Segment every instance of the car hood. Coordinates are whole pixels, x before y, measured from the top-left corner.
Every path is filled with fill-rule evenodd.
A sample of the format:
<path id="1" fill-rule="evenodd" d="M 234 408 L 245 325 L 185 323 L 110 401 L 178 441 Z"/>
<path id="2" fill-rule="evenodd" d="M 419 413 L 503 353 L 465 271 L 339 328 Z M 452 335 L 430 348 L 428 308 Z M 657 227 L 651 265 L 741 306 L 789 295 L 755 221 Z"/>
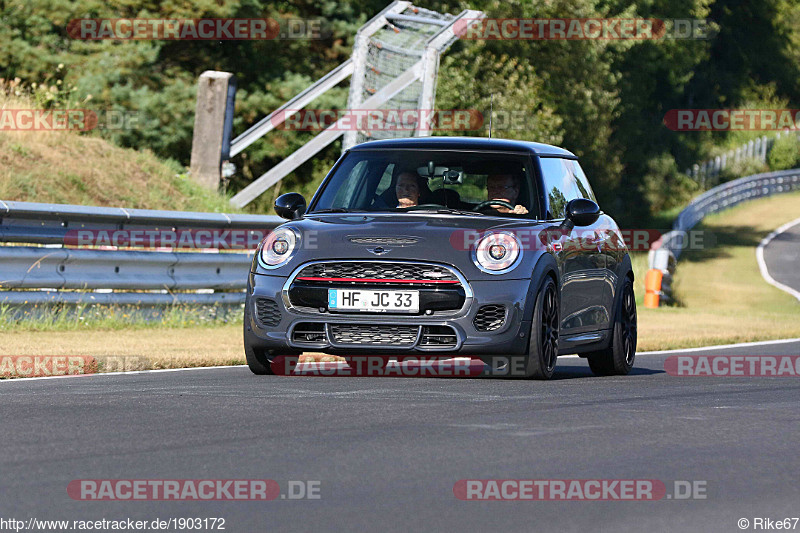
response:
<path id="1" fill-rule="evenodd" d="M 282 228 L 290 227 L 298 231 L 301 236 L 299 248 L 286 266 L 267 271 L 259 268 L 256 272 L 261 274 L 287 276 L 301 264 L 311 261 L 337 259 L 366 260 L 403 260 L 426 261 L 455 265 L 468 279 L 529 279 L 535 260 L 543 252 L 537 247 L 523 247 L 523 262 L 508 274 L 501 276 L 483 273 L 473 263 L 469 247 L 481 235 L 490 230 L 528 230 L 533 236 L 547 225 L 535 221 L 502 219 L 497 217 L 441 214 L 409 215 L 369 214 L 337 214 L 309 215 L 302 219 L 285 223 Z"/>

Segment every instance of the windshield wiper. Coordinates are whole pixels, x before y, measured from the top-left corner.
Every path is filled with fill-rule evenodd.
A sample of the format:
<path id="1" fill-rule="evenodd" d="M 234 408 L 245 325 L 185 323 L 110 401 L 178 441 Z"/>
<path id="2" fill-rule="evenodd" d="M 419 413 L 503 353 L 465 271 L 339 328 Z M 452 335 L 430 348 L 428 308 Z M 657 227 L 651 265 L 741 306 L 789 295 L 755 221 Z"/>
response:
<path id="1" fill-rule="evenodd" d="M 327 209 L 316 210 L 308 214 L 312 215 L 316 214 L 325 213 L 347 213 L 352 212 L 352 211 L 346 208 L 325 208 Z"/>
<path id="2" fill-rule="evenodd" d="M 432 207 L 428 208 L 413 209 L 413 207 L 408 209 L 408 212 L 412 212 L 427 211 L 434 212 L 442 214 L 455 214 L 477 216 L 485 216 L 485 214 L 480 212 L 460 210 L 459 209 L 444 207 L 436 208 Z"/>

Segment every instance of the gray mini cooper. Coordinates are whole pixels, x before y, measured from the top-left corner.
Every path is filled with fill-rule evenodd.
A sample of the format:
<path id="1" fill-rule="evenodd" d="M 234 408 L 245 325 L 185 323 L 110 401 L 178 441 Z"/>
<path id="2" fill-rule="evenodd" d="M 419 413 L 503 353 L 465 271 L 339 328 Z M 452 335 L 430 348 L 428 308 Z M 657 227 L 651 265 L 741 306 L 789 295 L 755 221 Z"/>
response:
<path id="1" fill-rule="evenodd" d="M 276 199 L 275 212 L 288 221 L 271 232 L 257 248 L 249 277 L 244 318 L 244 347 L 249 368 L 256 374 L 271 374 L 275 359 L 311 351 L 346 356 L 478 357 L 493 368 L 516 362 L 508 375 L 547 379 L 552 376 L 558 355 L 579 354 L 597 375 L 627 374 L 633 366 L 637 339 L 637 322 L 631 261 L 616 222 L 600 210 L 586 176 L 572 152 L 545 144 L 495 139 L 433 137 L 366 142 L 347 151 L 337 162 L 307 206 L 303 196 L 291 192 Z"/>

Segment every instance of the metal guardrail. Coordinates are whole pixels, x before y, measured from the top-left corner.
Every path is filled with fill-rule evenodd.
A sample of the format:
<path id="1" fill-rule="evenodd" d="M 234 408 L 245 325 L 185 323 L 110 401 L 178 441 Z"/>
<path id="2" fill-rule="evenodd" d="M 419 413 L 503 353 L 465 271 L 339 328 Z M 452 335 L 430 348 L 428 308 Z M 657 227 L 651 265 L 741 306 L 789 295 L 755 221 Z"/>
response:
<path id="1" fill-rule="evenodd" d="M 91 250 L 81 249 L 10 246 L 0 248 L 0 260 L 2 264 L 0 271 L 0 285 L 7 288 L 102 289 L 145 290 L 196 290 L 200 289 L 239 290 L 244 288 L 253 253 L 200 253 Z"/>
<path id="2" fill-rule="evenodd" d="M 669 300 L 671 296 L 670 281 L 678 259 L 689 241 L 687 233 L 708 215 L 719 212 L 749 200 L 800 190 L 800 168 L 754 175 L 731 181 L 710 189 L 693 200 L 674 220 L 672 230 L 664 235 L 654 243 L 648 255 L 649 268 L 662 270 L 665 282 L 662 286 L 662 296 Z"/>
<path id="3" fill-rule="evenodd" d="M 77 292 L 47 291 L 5 291 L 0 293 L 0 305 L 33 307 L 39 305 L 104 305 L 153 307 L 177 304 L 186 305 L 216 306 L 223 305 L 238 305 L 244 303 L 244 292 L 210 293 L 139 293 L 133 292 L 125 293 Z"/>
<path id="4" fill-rule="evenodd" d="M 88 249 L 63 247 L 69 233 L 78 230 L 139 230 L 172 231 L 206 229 L 271 230 L 285 220 L 272 216 L 128 209 L 20 202 L 5 202 L 0 200 L 0 242 L 37 244 L 50 246 L 0 246 L 0 287 L 14 289 L 50 289 L 46 291 L 0 291 L 0 304 L 61 303 L 101 303 L 155 305 L 175 303 L 198 304 L 238 304 L 244 300 L 243 292 L 252 258 L 252 250 L 233 253 Z M 103 292 L 59 292 L 64 289 L 100 290 Z M 171 291 L 240 291 L 205 293 L 175 293 Z M 156 291 L 152 292 L 107 292 L 114 291 Z"/>
<path id="5" fill-rule="evenodd" d="M 0 200 L 0 242 L 16 242 L 46 244 L 64 244 L 64 236 L 71 230 L 82 229 L 206 229 L 210 228 L 229 229 L 256 229 L 261 228 L 272 229 L 284 221 L 280 217 L 256 215 L 133 209 L 6 201 Z"/>

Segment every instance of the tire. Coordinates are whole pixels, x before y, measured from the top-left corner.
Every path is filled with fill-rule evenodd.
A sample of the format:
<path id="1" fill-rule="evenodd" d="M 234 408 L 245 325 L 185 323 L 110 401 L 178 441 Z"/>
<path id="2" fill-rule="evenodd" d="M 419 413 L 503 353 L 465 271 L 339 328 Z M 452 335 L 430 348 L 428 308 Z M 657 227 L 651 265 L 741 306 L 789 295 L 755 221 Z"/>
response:
<path id="1" fill-rule="evenodd" d="M 637 341 L 637 318 L 635 297 L 632 280 L 626 276 L 621 292 L 615 315 L 613 330 L 612 342 L 608 348 L 586 354 L 591 371 L 598 376 L 621 375 L 627 375 L 634 366 Z"/>
<path id="2" fill-rule="evenodd" d="M 560 323 L 560 300 L 555 281 L 547 275 L 538 292 L 529 336 L 529 343 L 524 368 L 524 377 L 543 380 L 550 379 L 553 375 L 557 360 L 558 350 L 558 339 Z"/>
<path id="3" fill-rule="evenodd" d="M 272 375 L 273 373 L 270 365 L 265 353 L 261 350 L 256 349 L 248 343 L 246 330 L 249 317 L 247 313 L 245 313 L 243 326 L 244 344 L 244 348 L 247 364 L 252 373 L 258 375 Z"/>
<path id="4" fill-rule="evenodd" d="M 245 355 L 248 366 L 252 373 L 258 375 L 272 375 L 273 372 L 269 363 L 264 353 L 260 351 L 256 351 L 253 347 L 245 345 Z"/>

